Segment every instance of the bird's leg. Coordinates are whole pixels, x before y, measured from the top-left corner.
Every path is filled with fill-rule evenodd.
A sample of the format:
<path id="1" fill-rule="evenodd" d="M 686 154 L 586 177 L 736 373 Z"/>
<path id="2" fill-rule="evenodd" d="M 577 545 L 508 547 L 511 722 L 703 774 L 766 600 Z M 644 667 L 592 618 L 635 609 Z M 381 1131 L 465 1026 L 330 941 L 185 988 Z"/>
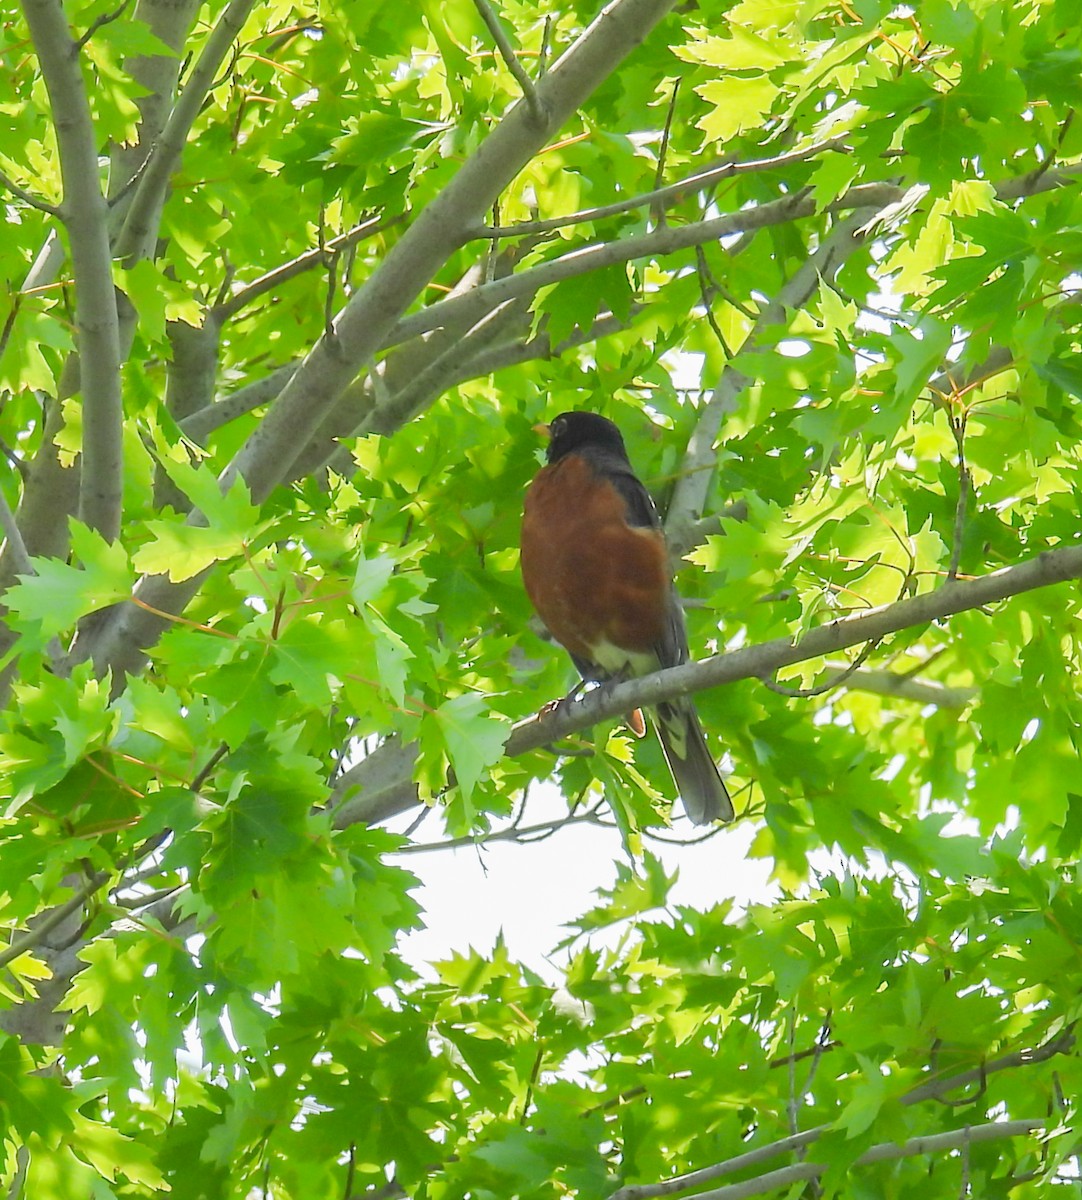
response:
<path id="1" fill-rule="evenodd" d="M 635 738 L 640 739 L 645 738 L 647 731 L 645 717 L 641 708 L 637 708 L 631 712 L 624 715 L 624 723 Z M 606 687 L 612 687 L 634 677 L 628 665 L 608 676 L 602 681 L 601 686 Z"/>
<path id="2" fill-rule="evenodd" d="M 559 710 L 564 704 L 572 702 L 578 697 L 589 682 L 598 682 L 600 687 L 609 687 L 633 677 L 626 668 L 602 680 L 581 679 L 564 697 L 547 703 L 538 711 L 536 719 L 540 720 Z M 632 734 L 638 739 L 645 737 L 647 732 L 645 717 L 641 708 L 637 708 L 624 716 L 624 722 Z"/>
<path id="3" fill-rule="evenodd" d="M 556 711 L 563 705 L 576 699 L 586 685 L 587 680 L 581 679 L 564 697 L 548 702 L 538 711 L 536 719 L 540 720 Z"/>

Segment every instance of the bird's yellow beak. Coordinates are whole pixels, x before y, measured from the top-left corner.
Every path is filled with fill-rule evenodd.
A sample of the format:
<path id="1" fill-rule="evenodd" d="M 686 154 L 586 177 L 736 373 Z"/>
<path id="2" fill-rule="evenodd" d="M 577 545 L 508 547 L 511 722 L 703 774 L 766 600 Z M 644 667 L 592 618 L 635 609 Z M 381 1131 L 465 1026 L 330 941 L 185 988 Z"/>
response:
<path id="1" fill-rule="evenodd" d="M 534 432 L 544 436 L 547 438 L 551 436 L 550 426 L 546 423 L 540 423 L 533 426 L 532 428 Z"/>

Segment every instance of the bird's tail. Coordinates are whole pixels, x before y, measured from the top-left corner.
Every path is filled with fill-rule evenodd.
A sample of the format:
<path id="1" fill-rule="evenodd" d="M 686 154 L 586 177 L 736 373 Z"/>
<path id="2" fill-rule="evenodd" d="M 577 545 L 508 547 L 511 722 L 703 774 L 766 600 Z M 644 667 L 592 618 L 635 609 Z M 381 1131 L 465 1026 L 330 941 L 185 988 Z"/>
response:
<path id="1" fill-rule="evenodd" d="M 705 737 L 695 709 L 689 703 L 668 703 L 657 706 L 659 738 L 687 815 L 694 824 L 703 825 L 719 820 L 730 822 L 734 816 L 732 803 L 705 741 Z"/>

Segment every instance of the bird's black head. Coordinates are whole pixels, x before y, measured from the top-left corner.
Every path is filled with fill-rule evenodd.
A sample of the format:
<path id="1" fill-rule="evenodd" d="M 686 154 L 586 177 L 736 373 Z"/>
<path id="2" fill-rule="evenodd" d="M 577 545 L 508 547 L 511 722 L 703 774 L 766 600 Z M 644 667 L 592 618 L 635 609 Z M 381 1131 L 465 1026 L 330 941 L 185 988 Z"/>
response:
<path id="1" fill-rule="evenodd" d="M 626 450 L 618 427 L 611 421 L 596 413 L 584 411 L 569 411 L 561 414 L 552 420 L 548 427 L 550 441 L 547 451 L 547 461 L 551 464 L 557 462 L 569 453 L 578 452 L 586 448 L 608 451 L 626 459 Z"/>

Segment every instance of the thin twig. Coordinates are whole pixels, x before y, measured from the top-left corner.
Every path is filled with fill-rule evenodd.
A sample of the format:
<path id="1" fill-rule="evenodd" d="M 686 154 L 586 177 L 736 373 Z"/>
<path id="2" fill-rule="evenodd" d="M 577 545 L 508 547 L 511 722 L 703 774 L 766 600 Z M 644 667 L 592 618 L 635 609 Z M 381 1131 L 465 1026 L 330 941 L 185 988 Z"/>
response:
<path id="1" fill-rule="evenodd" d="M 30 465 L 17 454 L 7 443 L 0 439 L 0 452 L 25 483 L 31 475 Z M 2 345 L 0 345 L 0 353 L 2 353 Z"/>
<path id="2" fill-rule="evenodd" d="M 409 214 L 400 214 L 394 218 L 371 217 L 342 234 L 280 266 L 272 269 L 215 306 L 211 311 L 212 317 L 221 322 L 234 316 L 261 296 L 300 274 L 324 264 L 327 255 L 336 255 L 368 238 L 373 237 L 402 223 Z"/>
<path id="3" fill-rule="evenodd" d="M 10 557 L 10 573 L 15 576 L 33 576 L 37 574 L 30 556 L 14 513 L 10 507 L 4 494 L 0 489 L 0 527 L 4 533 L 6 552 Z M 69 667 L 68 660 L 58 638 L 53 636 L 46 644 L 46 651 L 55 675 L 67 675 Z"/>
<path id="4" fill-rule="evenodd" d="M 954 523 L 952 553 L 947 576 L 947 581 L 954 581 L 957 577 L 962 555 L 967 508 L 971 486 L 971 476 L 966 463 L 965 447 L 966 415 L 964 411 L 958 416 L 948 413 L 948 421 L 957 446 L 959 491 Z"/>
<path id="5" fill-rule="evenodd" d="M 711 288 L 709 284 L 713 282 L 703 247 L 699 245 L 695 247 L 697 267 L 701 298 L 706 319 L 727 361 L 733 357 L 732 352 L 718 324 L 713 311 L 712 304 Z"/>
<path id="6" fill-rule="evenodd" d="M 771 691 L 790 698 L 808 699 L 821 695 L 842 685 L 859 669 L 879 645 L 879 640 L 867 642 L 853 662 L 822 684 L 809 688 L 790 688 L 779 684 L 769 677 L 765 677 L 760 681 Z"/>
<path id="7" fill-rule="evenodd" d="M 4 355 L 23 301 L 23 293 L 16 291 L 14 294 L 11 308 L 0 331 L 0 359 Z"/>
<path id="8" fill-rule="evenodd" d="M 217 766 L 230 750 L 227 742 L 222 742 L 210 757 L 207 762 L 197 773 L 188 786 L 192 792 L 199 792 L 203 785 Z"/>
<path id="9" fill-rule="evenodd" d="M 674 82 L 665 121 L 655 174 L 654 191 L 661 190 L 664 175 L 672 123 L 674 116 L 681 80 L 678 76 Z M 656 225 L 665 225 L 665 204 L 659 204 L 651 207 Z"/>
<path id="10" fill-rule="evenodd" d="M 584 812 L 529 826 L 513 826 L 495 833 L 487 834 L 483 837 L 467 836 L 430 843 L 414 843 L 401 846 L 390 852 L 404 855 L 470 847 L 500 841 L 508 841 L 518 843 L 531 843 L 544 840 L 565 828 L 575 825 L 588 824 L 607 828 L 611 823 L 602 819 L 599 814 L 604 803 L 600 802 Z"/>
<path id="11" fill-rule="evenodd" d="M 55 928 L 80 909 L 90 897 L 102 887 L 109 877 L 107 872 L 98 872 L 92 876 L 86 884 L 76 892 L 70 900 L 47 913 L 34 927 L 12 941 L 0 954 L 0 968 L 5 967 L 21 955 L 34 949 Z"/>
<path id="12" fill-rule="evenodd" d="M 863 669 L 853 672 L 845 682 L 846 689 L 863 691 L 873 694 L 907 700 L 924 705 L 930 704 L 943 709 L 958 709 L 966 707 L 978 695 L 978 689 L 969 687 L 951 687 L 935 681 L 913 678 L 928 665 L 922 662 L 917 664 L 910 672 L 896 673 L 889 670 Z M 846 665 L 826 662 L 826 670 L 842 672 Z"/>
<path id="13" fill-rule="evenodd" d="M 796 1018 L 795 1007 L 790 1005 L 788 1013 L 788 1043 L 789 1047 L 788 1066 L 788 1098 L 786 1109 L 790 1137 L 798 1133 L 798 1104 L 796 1084 L 796 1062 L 794 1054 Z"/>
<path id="14" fill-rule="evenodd" d="M 803 149 L 765 159 L 742 162 L 726 161 L 715 167 L 699 172 L 673 184 L 615 203 L 579 211 L 566 216 L 526 222 L 506 227 L 479 227 L 470 231 L 471 239 L 509 238 L 534 235 L 556 231 L 577 224 L 604 219 L 641 208 L 677 202 L 693 192 L 701 191 L 737 175 L 773 170 L 804 161 L 827 151 L 844 148 L 848 139 L 844 135 Z"/>
<path id="15" fill-rule="evenodd" d="M 334 303 L 338 280 L 337 257 L 327 251 L 325 237 L 325 208 L 321 205 L 318 234 L 319 250 L 326 266 L 327 278 L 327 285 L 324 303 L 324 336 L 329 340 L 334 340 L 336 336 L 334 326 Z"/>
<path id="16" fill-rule="evenodd" d="M 542 1042 L 537 1049 L 527 1086 L 520 1115 L 519 1125 L 525 1127 L 528 1120 L 530 1108 L 533 1102 L 534 1093 L 544 1060 L 544 1046 Z"/>
<path id="17" fill-rule="evenodd" d="M 356 1163 L 356 1144 L 351 1142 L 349 1148 L 348 1155 L 346 1179 L 343 1194 L 344 1200 L 351 1200 L 353 1193 L 353 1182 L 355 1177 Z"/>
<path id="18" fill-rule="evenodd" d="M 547 70 L 550 39 L 552 24 L 552 16 L 550 14 L 545 17 L 540 48 L 538 58 L 538 66 L 539 74 L 543 75 Z"/>
<path id="19" fill-rule="evenodd" d="M 58 217 L 60 213 L 60 208 L 42 200 L 20 186 L 4 172 L 0 170 L 0 184 L 15 196 L 34 208 L 54 217 Z"/>
<path id="20" fill-rule="evenodd" d="M 103 27 L 119 19 L 130 5 L 131 0 L 122 0 L 121 4 L 112 12 L 101 15 L 95 19 L 84 33 L 74 44 L 73 55 L 78 53 L 89 41 L 96 32 Z"/>
<path id="21" fill-rule="evenodd" d="M 151 906 L 177 894 L 188 887 L 187 883 L 179 883 L 147 893 L 126 898 L 114 898 L 113 902 L 120 908 L 135 910 Z M 135 881 L 124 883 L 124 889 L 131 887 Z M 153 872 L 147 875 L 160 872 L 161 867 L 155 867 Z"/>
<path id="22" fill-rule="evenodd" d="M 11 559 L 12 573 L 16 575 L 32 575 L 36 574 L 15 516 L 7 501 L 6 497 L 0 489 L 0 523 L 6 539 L 7 552 Z"/>
<path id="23" fill-rule="evenodd" d="M 718 280 L 711 270 L 702 245 L 697 245 L 696 250 L 702 254 L 699 263 L 699 268 L 708 285 L 707 292 L 711 297 L 718 295 L 750 321 L 755 322 L 760 315 L 758 311 L 738 298 Z M 730 249 L 726 252 L 731 258 L 735 252 Z"/>
<path id="24" fill-rule="evenodd" d="M 539 125 L 545 124 L 547 119 L 544 107 L 531 79 L 518 59 L 513 47 L 503 28 L 497 15 L 487 0 L 473 0 L 480 15 L 490 32 L 503 60 L 519 84 L 534 119 Z"/>
<path id="25" fill-rule="evenodd" d="M 1029 177 L 1034 182 L 1047 172 L 1056 160 L 1058 156 L 1075 117 L 1075 109 L 1070 107 L 1061 123 L 1055 149 L 1048 151 L 1043 159 Z"/>

